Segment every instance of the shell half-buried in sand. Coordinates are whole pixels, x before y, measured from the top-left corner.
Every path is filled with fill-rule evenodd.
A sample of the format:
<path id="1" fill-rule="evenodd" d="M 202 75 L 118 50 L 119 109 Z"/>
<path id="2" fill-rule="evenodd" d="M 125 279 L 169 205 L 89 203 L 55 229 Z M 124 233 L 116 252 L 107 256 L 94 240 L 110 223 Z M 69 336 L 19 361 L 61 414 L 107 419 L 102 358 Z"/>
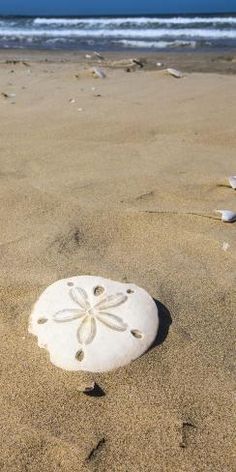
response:
<path id="1" fill-rule="evenodd" d="M 220 213 L 221 214 L 221 218 L 223 222 L 226 222 L 231 223 L 236 221 L 236 212 L 234 212 L 230 210 L 215 210 L 216 213 Z"/>
<path id="2" fill-rule="evenodd" d="M 125 284 L 94 276 L 80 276 L 60 280 L 51 285 L 44 291 L 35 304 L 30 318 L 29 331 L 37 337 L 39 346 L 45 348 L 49 351 L 51 362 L 58 367 L 72 371 L 82 370 L 92 372 L 99 372 L 108 371 L 126 365 L 144 353 L 150 346 L 156 338 L 159 323 L 157 306 L 151 296 L 143 289 L 133 284 Z"/>
<path id="3" fill-rule="evenodd" d="M 228 179 L 231 186 L 235 191 L 236 189 L 236 176 L 230 176 Z"/>

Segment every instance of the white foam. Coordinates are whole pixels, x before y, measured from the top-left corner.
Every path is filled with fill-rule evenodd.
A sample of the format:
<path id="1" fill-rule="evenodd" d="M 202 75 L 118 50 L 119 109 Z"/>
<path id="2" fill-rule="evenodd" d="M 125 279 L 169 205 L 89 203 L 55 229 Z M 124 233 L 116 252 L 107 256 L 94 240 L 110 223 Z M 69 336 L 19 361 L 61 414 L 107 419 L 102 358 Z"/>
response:
<path id="1" fill-rule="evenodd" d="M 63 30 L 57 29 L 52 30 L 50 29 L 10 29 L 0 28 L 0 36 L 10 37 L 14 36 L 19 38 L 30 37 L 57 37 L 86 38 L 95 38 L 102 39 L 100 38 L 142 39 L 153 39 L 155 40 L 163 38 L 176 38 L 187 39 L 191 38 L 198 39 L 236 39 L 236 30 L 229 29 L 225 30 L 215 29 L 216 30 L 208 29 L 179 29 L 175 30 L 169 29 L 147 29 L 140 30 L 136 29 L 130 30 L 126 29 L 108 30 L 79 30 L 67 29 Z"/>
<path id="2" fill-rule="evenodd" d="M 119 41 L 114 41 L 114 43 L 119 44 L 121 44 L 127 47 L 140 48 L 157 48 L 162 49 L 169 48 L 188 47 L 195 48 L 196 46 L 196 41 L 178 41 L 180 40 L 172 41 L 148 41 L 136 40 L 138 41 L 132 40 L 117 40 Z"/>
<path id="3" fill-rule="evenodd" d="M 236 17 L 177 17 L 138 17 L 116 18 L 37 18 L 32 22 L 36 25 L 48 25 L 75 26 L 81 24 L 85 24 L 89 26 L 93 26 L 97 25 L 106 26 L 118 25 L 118 26 L 130 24 L 137 25 L 159 24 L 162 25 L 174 25 L 178 24 L 182 25 L 201 24 L 236 24 Z"/>

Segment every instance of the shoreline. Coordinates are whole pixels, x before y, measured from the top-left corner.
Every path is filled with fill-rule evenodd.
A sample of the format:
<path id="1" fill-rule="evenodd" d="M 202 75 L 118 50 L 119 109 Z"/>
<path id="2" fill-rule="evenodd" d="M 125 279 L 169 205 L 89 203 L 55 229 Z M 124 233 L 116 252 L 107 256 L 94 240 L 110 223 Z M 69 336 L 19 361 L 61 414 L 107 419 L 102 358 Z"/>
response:
<path id="1" fill-rule="evenodd" d="M 91 66 L 98 65 L 111 68 L 124 68 L 125 66 L 122 62 L 133 58 L 137 58 L 143 61 L 143 70 L 158 70 L 156 63 L 159 62 L 164 63 L 162 68 L 171 67 L 175 67 L 180 69 L 184 72 L 201 72 L 225 74 L 236 74 L 236 50 L 232 49 L 227 51 L 206 51 L 202 52 L 194 51 L 186 51 L 176 52 L 169 51 L 156 52 L 126 51 L 103 51 L 98 53 L 105 58 L 101 61 L 98 57 L 94 56 L 93 52 L 89 50 L 80 51 L 68 50 L 38 50 L 0 49 L 0 64 L 12 61 L 27 61 L 33 63 L 42 63 L 46 62 L 51 63 L 78 63 L 84 66 Z M 92 55 L 91 59 L 86 59 L 85 54 Z"/>

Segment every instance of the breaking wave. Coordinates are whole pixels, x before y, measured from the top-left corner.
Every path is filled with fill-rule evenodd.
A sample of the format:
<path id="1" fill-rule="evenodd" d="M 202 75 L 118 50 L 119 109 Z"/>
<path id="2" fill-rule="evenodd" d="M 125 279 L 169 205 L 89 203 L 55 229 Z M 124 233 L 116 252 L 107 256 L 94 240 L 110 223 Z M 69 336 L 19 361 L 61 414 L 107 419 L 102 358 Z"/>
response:
<path id="1" fill-rule="evenodd" d="M 236 15 L 204 15 L 196 16 L 177 16 L 167 17 L 149 16 L 131 17 L 61 18 L 8 18 L 0 17 L 0 48 L 22 48 L 71 49 L 83 50 L 90 49 L 110 50 L 130 48 L 141 49 L 167 49 L 172 48 L 179 49 L 186 48 L 190 49 L 236 47 Z"/>
<path id="2" fill-rule="evenodd" d="M 147 39 L 170 38 L 182 38 L 189 39 L 187 38 L 208 39 L 236 39 L 236 30 L 228 29 L 224 30 L 216 29 L 215 30 L 209 29 L 180 29 L 174 30 L 166 28 L 164 29 L 131 29 L 95 30 L 83 29 L 85 30 L 67 29 L 57 29 L 53 30 L 49 29 L 29 29 L 31 30 L 13 28 L 8 30 L 0 28 L 0 35 L 18 37 L 53 37 L 98 38 L 128 38 Z"/>
<path id="3" fill-rule="evenodd" d="M 167 18 L 159 17 L 141 17 L 137 18 L 133 17 L 121 18 L 74 18 L 37 18 L 32 22 L 36 25 L 41 25 L 74 26 L 79 25 L 96 26 L 107 27 L 115 25 L 117 26 L 128 25 L 147 25 L 151 24 L 156 25 L 181 25 L 204 24 L 236 24 L 236 17 L 224 17 L 226 16 L 218 17 L 177 17 L 165 17 Z"/>

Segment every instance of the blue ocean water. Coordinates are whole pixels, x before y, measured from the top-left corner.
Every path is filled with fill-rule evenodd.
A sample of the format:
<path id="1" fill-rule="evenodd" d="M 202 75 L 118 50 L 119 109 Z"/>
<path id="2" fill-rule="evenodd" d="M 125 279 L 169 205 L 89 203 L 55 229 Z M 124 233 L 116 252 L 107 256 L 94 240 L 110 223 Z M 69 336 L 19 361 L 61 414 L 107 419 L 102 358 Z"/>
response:
<path id="1" fill-rule="evenodd" d="M 164 16 L 130 17 L 59 18 L 44 18 L 0 17 L 0 48 L 24 48 L 47 49 L 66 49 L 85 50 L 89 49 L 108 50 L 138 49 L 142 50 L 193 49 L 231 48 L 236 47 L 236 15 L 230 15 Z"/>

